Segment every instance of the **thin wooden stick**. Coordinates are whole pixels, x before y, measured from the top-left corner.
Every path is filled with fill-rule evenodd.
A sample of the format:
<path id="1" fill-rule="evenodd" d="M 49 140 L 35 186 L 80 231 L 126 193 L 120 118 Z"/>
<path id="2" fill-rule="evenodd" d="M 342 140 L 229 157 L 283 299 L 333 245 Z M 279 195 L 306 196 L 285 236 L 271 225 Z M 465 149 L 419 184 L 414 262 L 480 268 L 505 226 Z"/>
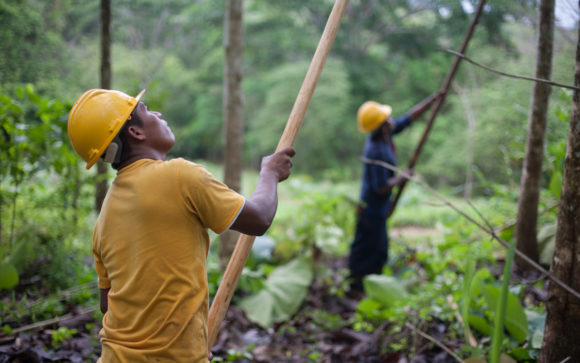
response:
<path id="1" fill-rule="evenodd" d="M 576 90 L 580 91 L 580 87 L 573 86 L 552 81 L 544 79 L 537 78 L 525 76 L 511 74 L 496 70 L 487 66 L 481 64 L 458 52 L 448 49 L 445 50 L 445 51 L 460 57 L 468 62 L 491 72 L 504 76 L 512 78 L 526 80 L 530 81 L 543 83 L 554 86 Z"/>
<path id="2" fill-rule="evenodd" d="M 451 84 L 452 80 L 458 69 L 462 57 L 456 57 L 452 66 L 444 82 L 442 89 L 444 92 L 442 96 L 438 99 L 432 107 L 430 116 L 426 124 L 424 132 L 414 153 L 409 161 L 408 168 L 412 169 L 417 161 L 423 147 L 427 140 L 428 135 L 431 129 L 437 114 L 444 102 Z M 483 11 L 486 0 L 481 0 L 463 41 L 460 48 L 460 53 L 465 53 L 468 44 L 474 31 L 479 18 Z M 406 180 L 399 187 L 396 195 L 391 204 L 388 214 L 388 216 L 391 216 L 406 185 Z"/>
<path id="3" fill-rule="evenodd" d="M 462 359 L 458 356 L 450 349 L 442 343 L 433 337 L 425 333 L 409 323 L 405 323 L 405 327 L 406 326 L 416 332 L 423 337 L 428 340 L 436 344 L 437 345 L 459 362 L 464 362 L 463 359 Z"/>
<path id="4" fill-rule="evenodd" d="M 39 322 L 28 325 L 15 329 L 10 332 L 10 335 L 15 335 L 22 332 L 27 331 L 33 330 L 41 328 L 68 320 L 69 320 L 79 315 L 88 314 L 97 311 L 98 307 L 90 307 L 80 311 L 79 313 L 71 313 L 58 317 L 44 321 Z"/>
<path id="5" fill-rule="evenodd" d="M 493 228 L 494 232 L 499 233 L 508 228 L 515 226 L 516 222 L 515 220 L 514 220 L 501 226 Z M 542 210 L 538 212 L 538 215 L 542 215 L 548 212 L 557 207 L 559 207 L 560 202 L 558 201 L 546 207 Z"/>
<path id="6" fill-rule="evenodd" d="M 276 151 L 294 144 L 317 83 L 334 40 L 344 13 L 348 4 L 348 0 L 336 0 L 300 90 L 291 112 L 284 131 L 277 147 Z M 209 350 L 214 345 L 222 322 L 224 318 L 244 266 L 249 256 L 255 237 L 246 235 L 241 235 L 232 254 L 221 283 L 215 296 L 209 312 L 208 325 L 208 344 Z"/>

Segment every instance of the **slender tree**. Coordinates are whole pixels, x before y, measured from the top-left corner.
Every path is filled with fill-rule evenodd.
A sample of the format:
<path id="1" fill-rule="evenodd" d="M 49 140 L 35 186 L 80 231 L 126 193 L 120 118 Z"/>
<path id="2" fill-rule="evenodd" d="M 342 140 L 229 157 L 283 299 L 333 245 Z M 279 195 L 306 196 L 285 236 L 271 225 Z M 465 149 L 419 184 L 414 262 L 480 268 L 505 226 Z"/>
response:
<path id="1" fill-rule="evenodd" d="M 462 87 L 457 83 L 453 81 L 452 87 L 459 97 L 459 99 L 465 111 L 465 117 L 467 126 L 466 145 L 466 175 L 465 182 L 464 199 L 469 200 L 471 199 L 473 180 L 474 149 L 475 139 L 476 118 L 474 108 L 469 96 L 469 92 L 473 92 L 478 88 L 474 87 L 470 90 L 466 87 Z M 470 75 L 473 81 L 473 72 L 469 71 Z"/>
<path id="2" fill-rule="evenodd" d="M 549 97 L 551 89 L 549 85 L 540 82 L 536 82 L 533 89 L 528 127 L 525 158 L 522 172 L 518 205 L 518 211 L 515 233 L 517 241 L 517 248 L 537 263 L 539 256 L 537 238 L 537 225 L 538 207 L 545 136 L 548 105 Z M 538 49 L 536 61 L 536 78 L 547 79 L 551 78 L 554 30 L 554 0 L 542 0 L 540 6 L 540 20 L 538 24 Z M 517 267 L 522 271 L 528 271 L 531 267 L 520 258 L 516 258 Z"/>
<path id="3" fill-rule="evenodd" d="M 580 145 L 580 92 L 575 90 L 573 96 L 569 135 L 565 160 L 562 191 L 558 219 L 555 250 L 550 272 L 574 289 L 580 292 Z M 580 300 L 568 293 L 557 285 L 550 283 L 548 290 L 548 297 L 546 303 L 547 316 L 541 353 L 539 362 L 580 362 Z M 578 32 L 579 40 L 576 53 L 576 65 L 574 83 L 576 87 L 580 87 L 580 26 Z"/>
<path id="4" fill-rule="evenodd" d="M 101 0 L 100 16 L 101 20 L 101 57 L 100 80 L 100 87 L 104 89 L 111 89 L 111 62 L 110 58 L 111 38 L 110 33 L 111 5 L 110 0 Z M 97 163 L 96 178 L 95 205 L 95 210 L 100 211 L 108 189 L 107 174 L 107 166 L 100 158 Z"/>
<path id="5" fill-rule="evenodd" d="M 225 56 L 223 96 L 223 110 L 225 131 L 224 182 L 231 188 L 239 192 L 241 188 L 243 142 L 243 113 L 242 82 L 242 65 L 243 47 L 242 0 L 227 0 L 224 24 L 224 40 Z M 219 256 L 221 269 L 225 269 L 240 234 L 231 230 L 221 235 L 220 242 Z"/>

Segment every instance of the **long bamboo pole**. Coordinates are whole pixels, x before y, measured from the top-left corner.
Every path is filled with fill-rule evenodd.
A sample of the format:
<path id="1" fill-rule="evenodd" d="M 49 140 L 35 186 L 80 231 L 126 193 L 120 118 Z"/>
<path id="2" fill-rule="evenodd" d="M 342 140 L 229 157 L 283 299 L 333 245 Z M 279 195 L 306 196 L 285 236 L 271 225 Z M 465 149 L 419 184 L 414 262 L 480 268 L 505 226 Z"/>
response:
<path id="1" fill-rule="evenodd" d="M 436 117 L 445 100 L 453 79 L 457 71 L 462 58 L 457 55 L 451 68 L 444 81 L 442 89 L 445 91 L 442 97 L 437 100 L 433 106 L 423 134 L 414 153 L 409 160 L 408 168 L 412 170 L 418 159 Z M 466 34 L 461 45 L 459 53 L 464 54 L 473 33 L 476 25 L 483 10 L 486 0 L 481 0 Z M 403 191 L 403 190 L 407 183 L 406 179 L 399 187 L 396 195 L 391 204 L 388 216 L 391 216 Z"/>
<path id="2" fill-rule="evenodd" d="M 310 65 L 289 117 L 287 123 L 276 150 L 277 151 L 294 144 L 317 83 L 334 40 L 344 13 L 348 4 L 348 0 L 336 0 Z M 251 251 L 255 236 L 241 235 L 236 245 L 210 309 L 208 321 L 209 326 L 208 337 L 208 345 L 210 350 L 215 343 L 220 327 L 225 315 L 242 271 Z"/>

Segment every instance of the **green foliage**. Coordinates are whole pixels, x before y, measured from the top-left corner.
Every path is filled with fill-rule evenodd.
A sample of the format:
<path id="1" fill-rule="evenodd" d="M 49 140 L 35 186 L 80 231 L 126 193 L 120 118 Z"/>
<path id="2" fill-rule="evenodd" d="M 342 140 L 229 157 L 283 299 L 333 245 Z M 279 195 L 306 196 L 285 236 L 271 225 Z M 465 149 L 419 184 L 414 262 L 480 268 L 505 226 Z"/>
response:
<path id="1" fill-rule="evenodd" d="M 365 277 L 363 283 L 364 289 L 368 296 L 368 298 L 374 300 L 387 307 L 391 306 L 402 300 L 406 299 L 408 295 L 403 285 L 397 279 L 392 276 L 380 275 L 370 275 Z"/>
<path id="2" fill-rule="evenodd" d="M 66 137 L 66 115 L 71 101 L 86 89 L 99 86 L 99 15 L 97 2 L 24 0 L 0 0 L 0 50 L 3 56 L 0 60 L 0 250 L 1 287 L 13 288 L 16 269 L 20 282 L 40 278 L 44 286 L 28 289 L 26 296 L 17 296 L 16 291 L 4 291 L 0 306 L 2 330 L 61 314 L 67 304 L 96 304 L 94 293 L 84 290 L 66 298 L 52 296 L 36 304 L 38 294 L 95 279 L 93 270 L 83 259 L 90 254 L 93 194 L 92 179 L 82 168 Z M 397 116 L 440 87 L 454 57 L 439 48 L 458 48 L 477 1 L 443 1 L 381 2 L 351 1 L 296 142 L 295 170 L 311 177 L 294 177 L 280 186 L 281 203 L 273 226 L 267 234 L 276 245 L 272 258 L 252 256 L 240 280 L 240 289 L 264 299 L 275 316 L 289 316 L 275 309 L 296 308 L 285 294 L 269 285 L 282 278 L 276 264 L 301 256 L 346 256 L 354 229 L 354 202 L 358 196 L 359 156 L 365 136 L 356 130 L 355 116 L 358 105 L 369 98 L 392 105 Z M 113 4 L 113 87 L 134 94 L 146 86 L 149 106 L 162 112 L 175 131 L 177 141 L 172 156 L 221 160 L 222 130 L 223 12 L 225 2 L 173 0 L 163 2 L 118 0 Z M 386 320 L 394 323 L 389 333 L 399 337 L 404 322 L 443 322 L 454 336 L 475 334 L 479 345 L 463 347 L 466 356 L 487 356 L 499 289 L 491 271 L 497 269 L 496 256 L 503 255 L 485 235 L 436 204 L 419 189 L 409 185 L 390 226 L 417 225 L 436 228 L 444 237 L 406 238 L 404 243 L 393 243 L 393 261 L 377 281 L 367 282 L 369 298 L 360 302 L 353 327 L 369 332 Z M 428 182 L 454 195 L 464 188 L 467 146 L 474 146 L 474 195 L 488 198 L 473 202 L 492 225 L 502 225 L 513 218 L 523 157 L 532 83 L 499 77 L 463 63 L 454 81 L 460 87 L 450 91 L 417 166 Z M 244 4 L 244 36 L 245 160 L 256 169 L 262 156 L 274 151 L 330 11 L 331 1 L 300 1 L 268 2 L 251 0 Z M 469 56 L 496 69 L 520 75 L 534 69 L 535 37 L 530 18 L 535 15 L 535 1 L 501 2 L 488 4 L 469 48 Z M 542 205 L 559 198 L 572 93 L 554 89 L 551 96 L 542 187 Z M 517 284 L 507 296 L 506 338 L 501 341 L 501 350 L 520 360 L 537 358 L 543 332 L 544 311 L 521 306 Z M 558 32 L 553 79 L 569 84 L 574 64 L 574 46 L 563 43 Z M 400 166 L 408 160 L 424 129 L 421 121 L 396 140 Z M 207 266 L 210 295 L 214 295 L 220 279 L 213 246 Z M 328 273 L 315 265 L 310 273 L 332 285 L 329 293 L 341 295 L 345 281 L 328 281 Z M 541 235 L 549 247 L 554 235 L 555 213 L 542 220 Z M 313 321 L 330 329 L 341 326 L 338 317 L 315 311 Z M 467 140 L 466 114 L 470 106 L 476 118 L 475 140 Z M 231 351 L 227 361 L 251 359 L 248 352 Z M 384 348 L 401 349 L 411 344 L 402 336 Z M 310 279 L 304 271 L 295 287 L 302 294 Z M 72 332 L 56 332 L 53 341 L 63 343 Z M 395 286 L 386 297 L 373 284 Z M 469 104 L 455 93 L 465 90 Z M 278 318 L 260 316 L 265 323 Z M 311 360 L 316 360 L 318 352 L 309 352 Z M 509 228 L 501 236 L 509 241 Z M 459 310 L 464 323 L 455 320 Z"/>
<path id="3" fill-rule="evenodd" d="M 85 227 L 84 220 L 90 209 L 81 210 L 82 194 L 88 192 L 82 189 L 84 181 L 79 169 L 78 159 L 72 150 L 66 134 L 66 117 L 69 107 L 58 100 L 41 97 L 31 84 L 23 88 L 17 88 L 14 95 L 0 91 L 0 128 L 2 132 L 2 141 L 0 145 L 0 155 L 3 161 L 0 165 L 0 215 L 2 228 L 0 232 L 0 257 L 17 269 L 20 275 L 40 274 L 45 276 L 48 286 L 66 286 L 77 281 L 77 274 L 82 277 L 83 262 L 75 258 L 74 233 Z"/>
<path id="4" fill-rule="evenodd" d="M 279 266 L 272 271 L 265 282 L 265 288 L 255 295 L 242 299 L 238 304 L 245 312 L 249 320 L 250 320 L 265 328 L 271 327 L 273 323 L 280 322 L 289 319 L 298 309 L 302 303 L 305 297 L 313 277 L 312 272 L 311 262 L 305 259 L 296 259 L 285 265 Z"/>
<path id="5" fill-rule="evenodd" d="M 462 297 L 460 309 L 463 326 L 464 334 L 464 339 L 466 342 L 470 342 L 472 334 L 469 324 L 469 308 L 471 300 L 471 287 L 475 272 L 476 259 L 474 255 L 470 255 L 466 261 L 466 268 L 463 281 L 462 288 Z"/>
<path id="6" fill-rule="evenodd" d="M 17 285 L 19 280 L 18 273 L 16 269 L 12 264 L 5 262 L 0 262 L 0 290 L 5 289 L 10 289 Z"/>
<path id="7" fill-rule="evenodd" d="M 507 291 L 509 280 L 508 274 L 509 268 L 509 263 L 505 263 L 503 287 L 496 286 L 495 280 L 488 269 L 484 268 L 479 270 L 471 281 L 471 287 L 468 295 L 464 295 L 464 300 L 469 302 L 469 313 L 467 319 L 471 327 L 485 336 L 492 337 L 492 350 L 490 354 L 492 360 L 497 359 L 502 351 L 515 358 L 524 354 L 531 355 L 537 354 L 537 343 L 532 344 L 532 340 L 537 340 L 543 331 L 541 315 L 523 307 L 517 294 L 511 291 L 516 291 L 520 288 L 516 286 Z M 504 328 L 509 334 L 506 340 L 504 336 Z M 527 315 L 534 316 L 534 322 L 528 319 Z M 528 348 L 524 350 L 524 343 L 529 344 Z"/>
<path id="8" fill-rule="evenodd" d="M 397 336 L 405 322 L 446 322 L 448 335 L 465 336 L 464 354 L 475 358 L 488 356 L 495 327 L 509 334 L 497 342 L 499 350 L 515 358 L 525 356 L 534 357 L 538 354 L 537 346 L 543 331 L 541 309 L 524 308 L 520 301 L 523 286 L 515 285 L 506 293 L 505 314 L 505 323 L 495 323 L 496 311 L 501 304 L 499 283 L 488 268 L 495 268 L 497 252 L 493 242 L 479 233 L 476 227 L 456 219 L 445 224 L 443 236 L 429 242 L 421 241 L 419 251 L 414 251 L 412 245 L 402 246 L 392 241 L 394 255 L 412 255 L 406 258 L 393 257 L 391 264 L 384 270 L 383 275 L 372 276 L 364 281 L 367 297 L 359 302 L 354 328 L 369 332 L 386 320 L 392 322 L 393 326 L 388 333 Z M 405 344 L 402 340 L 396 348 L 393 344 L 392 349 L 405 349 Z M 476 346 L 470 346 L 471 336 L 475 336 Z M 462 323 L 456 318 L 462 316 Z M 510 277 L 505 277 L 507 283 Z"/>
<path id="9" fill-rule="evenodd" d="M 236 362 L 248 360 L 253 360 L 253 355 L 247 351 L 253 349 L 253 345 L 250 345 L 244 350 L 228 349 L 225 359 L 221 357 L 214 357 L 211 362 Z"/>
<path id="10" fill-rule="evenodd" d="M 338 168 L 344 165 L 353 165 L 353 161 L 359 154 L 363 139 L 362 134 L 355 131 L 355 118 L 344 116 L 351 113 L 351 103 L 349 97 L 349 83 L 342 63 L 333 59 L 329 59 L 319 80 L 310 105 L 303 121 L 303 126 L 295 145 L 298 152 L 294 158 L 295 172 L 307 172 L 316 175 L 321 170 Z M 249 120 L 246 141 L 246 150 L 255 165 L 262 156 L 272 153 L 276 148 L 309 65 L 307 62 L 296 62 L 289 64 L 284 64 L 274 69 L 261 78 L 248 82 L 248 92 L 252 93 L 251 103 L 247 104 L 249 109 L 257 109 L 256 114 Z"/>
<path id="11" fill-rule="evenodd" d="M 504 334 L 504 325 L 520 343 L 525 339 L 527 331 L 527 321 L 520 304 L 520 309 L 516 309 L 515 312 L 523 315 L 523 324 L 508 324 L 514 321 L 509 319 L 519 320 L 520 314 L 517 314 L 515 317 L 510 314 L 514 312 L 514 309 L 506 314 L 508 299 L 508 291 L 511 274 L 511 269 L 513 261 L 516 242 L 512 239 L 505 263 L 501 289 L 495 289 L 491 287 L 486 287 L 484 294 L 489 306 L 495 306 L 494 330 L 492 338 L 492 345 L 490 355 L 490 359 L 492 363 L 498 363 L 500 358 L 500 347 L 502 343 Z M 511 300 L 519 304 L 517 297 Z"/>
<path id="12" fill-rule="evenodd" d="M 556 242 L 557 222 L 553 222 L 543 225 L 539 230 L 537 236 L 538 244 L 538 248 L 540 252 L 540 262 L 544 265 L 549 265 L 551 264 Z"/>
<path id="13" fill-rule="evenodd" d="M 370 98 L 393 105 L 397 116 L 440 87 L 454 57 L 438 50 L 442 48 L 457 49 L 471 19 L 476 3 L 441 0 L 387 3 L 356 1 L 349 4 L 348 16 L 344 17 L 297 142 L 296 170 L 318 176 L 337 175 L 343 178 L 355 178 L 360 169 L 358 158 L 364 136 L 356 131 L 355 120 L 356 107 Z M 174 129 L 177 139 L 172 155 L 221 160 L 223 144 L 221 133 L 222 123 L 223 21 L 224 3 L 172 0 L 159 4 L 148 0 L 134 1 L 123 0 L 113 3 L 112 24 L 114 87 L 132 93 L 148 87 L 146 102 L 163 113 Z M 260 156 L 273 152 L 332 6 L 330 2 L 303 1 L 271 2 L 249 1 L 244 5 L 244 88 L 246 131 L 244 159 L 257 168 Z M 2 55 L 0 78 L 5 89 L 12 90 L 26 82 L 34 82 L 37 89 L 49 92 L 51 98 L 57 97 L 71 101 L 83 91 L 99 85 L 99 20 L 98 3 L 90 2 L 28 0 L 24 1 L 4 0 L 0 6 L 0 17 L 5 30 L 0 33 Z M 531 83 L 502 78 L 466 64 L 460 68 L 455 81 L 468 91 L 477 123 L 475 167 L 487 182 L 518 182 L 525 134 L 520 133 L 526 122 Z M 468 54 L 487 65 L 514 73 L 533 68 L 535 30 L 527 25 L 535 14 L 535 2 L 497 2 L 487 5 L 470 45 Z M 454 93 L 450 92 L 418 165 L 419 171 L 440 185 L 461 185 L 465 175 L 465 109 Z M 554 77 L 567 83 L 573 70 L 573 46 L 565 43 L 556 33 L 557 53 L 554 58 Z M 421 123 L 398 142 L 401 163 L 408 159 L 423 129 Z M 547 137 L 559 138 L 561 128 L 554 127 Z M 476 193 L 486 193 L 485 185 L 476 185 Z M 559 98 L 554 91 L 551 103 Z M 564 107 L 570 110 L 569 97 Z"/>
<path id="14" fill-rule="evenodd" d="M 555 116 L 548 125 L 547 137 L 548 141 L 545 154 L 544 163 L 549 174 L 550 172 L 548 190 L 557 200 L 561 195 L 563 172 L 566 153 L 567 137 L 562 130 L 569 130 L 568 124 L 571 117 L 571 108 L 569 107 L 571 95 L 571 92 L 564 91 L 560 91 L 559 94 L 560 95 L 559 102 L 553 107 Z"/>
<path id="15" fill-rule="evenodd" d="M 327 183 L 319 184 L 313 183 L 307 179 L 294 175 L 290 181 L 288 193 L 293 197 L 285 203 L 281 203 L 275 221 L 267 234 L 274 239 L 276 244 L 274 255 L 279 260 L 286 261 L 297 255 L 308 255 L 319 250 L 323 255 L 338 256 L 346 254 L 353 235 L 355 213 L 353 204 L 346 193 L 351 193 L 357 190 L 348 185 L 330 188 Z M 298 205 L 301 213 L 296 213 Z M 346 192 L 343 188 L 347 188 Z"/>
<path id="16" fill-rule="evenodd" d="M 8 179 L 15 187 L 26 178 L 29 178 L 41 169 L 53 166 L 57 172 L 61 172 L 64 166 L 74 160 L 74 157 L 66 137 L 66 106 L 58 101 L 42 97 L 36 93 L 33 86 L 29 84 L 25 87 L 16 89 L 16 98 L 4 93 L 0 93 L 0 125 L 3 135 L 0 151 L 3 161 L 0 171 L 3 181 Z M 53 151 L 55 155 L 51 155 Z"/>
<path id="17" fill-rule="evenodd" d="M 89 283 L 80 285 L 66 290 L 52 291 L 47 295 L 30 288 L 24 295 L 17 295 L 14 291 L 10 297 L 5 296 L 0 303 L 0 325 L 6 334 L 12 334 L 13 329 L 59 317 L 67 313 L 72 306 L 84 307 L 97 305 L 99 300 L 97 293 L 96 283 Z M 71 337 L 77 333 L 76 329 L 69 329 L 65 327 L 61 327 L 56 330 L 49 331 L 51 338 L 51 345 L 55 350 L 69 343 Z M 102 320 L 102 314 L 95 312 L 92 317 L 97 321 Z M 98 343 L 98 338 L 95 334 L 93 343 L 96 347 Z M 92 324 L 88 324 L 87 330 L 91 330 L 90 325 Z"/>
<path id="18" fill-rule="evenodd" d="M 345 17 L 304 121 L 304 126 L 297 141 L 296 170 L 317 176 L 338 175 L 348 178 L 356 177 L 360 167 L 358 159 L 364 136 L 356 131 L 354 116 L 358 105 L 369 98 L 392 104 L 397 116 L 440 87 L 454 56 L 438 51 L 442 48 L 457 48 L 470 21 L 475 2 L 465 3 L 443 0 L 387 3 L 352 2 Z M 113 5 L 113 79 L 117 88 L 133 94 L 147 86 L 147 103 L 163 113 L 174 129 L 177 139 L 172 155 L 221 160 L 223 144 L 221 133 L 223 115 L 221 110 L 223 58 L 223 2 L 194 2 L 173 0 L 158 4 L 147 0 L 135 1 L 122 0 Z M 258 167 L 260 157 L 273 151 L 290 110 L 331 8 L 328 2 L 271 2 L 249 1 L 244 6 L 244 88 L 246 129 L 245 158 L 254 167 Z M 3 1 L 0 14 L 6 30 L 0 34 L 6 53 L 19 55 L 4 57 L 6 77 L 0 77 L 8 90 L 25 81 L 35 82 L 39 90 L 50 90 L 51 96 L 71 100 L 85 90 L 98 86 L 99 53 L 98 4 L 90 2 L 27 0 L 23 2 Z M 525 136 L 520 132 L 526 121 L 531 83 L 501 78 L 465 64 L 456 76 L 456 82 L 468 89 L 477 124 L 477 139 L 475 143 L 475 167 L 487 182 L 518 181 Z M 535 4 L 499 2 L 487 5 L 470 45 L 470 56 L 490 66 L 515 73 L 523 69 L 533 69 L 533 29 L 526 26 L 535 10 Z M 418 164 L 419 171 L 438 184 L 462 185 L 465 173 L 465 109 L 451 91 Z M 554 77 L 567 81 L 573 70 L 573 47 L 564 43 L 562 51 L 554 56 Z M 408 159 L 423 129 L 420 124 L 398 142 L 401 162 Z M 476 184 L 476 193 L 486 192 L 484 186 Z M 501 147 L 489 148 L 490 143 Z"/>
<path id="19" fill-rule="evenodd" d="M 54 348 L 58 348 L 60 347 L 73 337 L 74 335 L 78 333 L 78 329 L 69 329 L 64 326 L 60 326 L 57 330 L 51 331 L 51 336 L 52 340 L 51 344 Z"/>
<path id="20" fill-rule="evenodd" d="M 43 4 L 28 0 L 24 1 L 4 0 L 0 2 L 0 22 L 2 26 L 0 33 L 0 75 L 0 83 L 11 90 L 13 85 L 23 85 L 27 83 L 35 83 L 40 89 L 47 89 L 57 78 L 54 70 L 63 65 L 58 63 L 67 61 L 59 56 L 59 52 L 63 52 L 63 38 L 53 29 L 46 27 L 42 12 Z"/>
<path id="21" fill-rule="evenodd" d="M 320 310 L 316 309 L 318 310 L 314 310 L 309 314 L 312 318 L 313 322 L 319 326 L 322 326 L 324 330 L 329 331 L 335 331 L 350 324 L 350 322 L 344 319 L 341 315 L 337 314 L 330 313 L 324 310 Z"/>

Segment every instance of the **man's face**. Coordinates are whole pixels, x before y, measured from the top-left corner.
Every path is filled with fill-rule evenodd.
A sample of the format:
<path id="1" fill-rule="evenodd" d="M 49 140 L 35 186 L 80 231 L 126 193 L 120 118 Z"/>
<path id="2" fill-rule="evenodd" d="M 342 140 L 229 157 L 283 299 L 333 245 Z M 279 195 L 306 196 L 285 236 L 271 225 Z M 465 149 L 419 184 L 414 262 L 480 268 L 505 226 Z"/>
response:
<path id="1" fill-rule="evenodd" d="M 143 123 L 143 131 L 146 137 L 146 141 L 149 145 L 157 150 L 164 152 L 168 152 L 173 146 L 175 142 L 175 138 L 173 133 L 169 127 L 166 121 L 161 118 L 162 114 L 159 112 L 149 110 L 144 102 L 139 102 L 139 103 L 135 110 L 137 115 Z"/>
<path id="2" fill-rule="evenodd" d="M 390 115 L 386 120 L 384 124 L 383 123 L 383 128 L 385 135 L 389 135 L 393 132 L 394 128 L 394 120 Z"/>

